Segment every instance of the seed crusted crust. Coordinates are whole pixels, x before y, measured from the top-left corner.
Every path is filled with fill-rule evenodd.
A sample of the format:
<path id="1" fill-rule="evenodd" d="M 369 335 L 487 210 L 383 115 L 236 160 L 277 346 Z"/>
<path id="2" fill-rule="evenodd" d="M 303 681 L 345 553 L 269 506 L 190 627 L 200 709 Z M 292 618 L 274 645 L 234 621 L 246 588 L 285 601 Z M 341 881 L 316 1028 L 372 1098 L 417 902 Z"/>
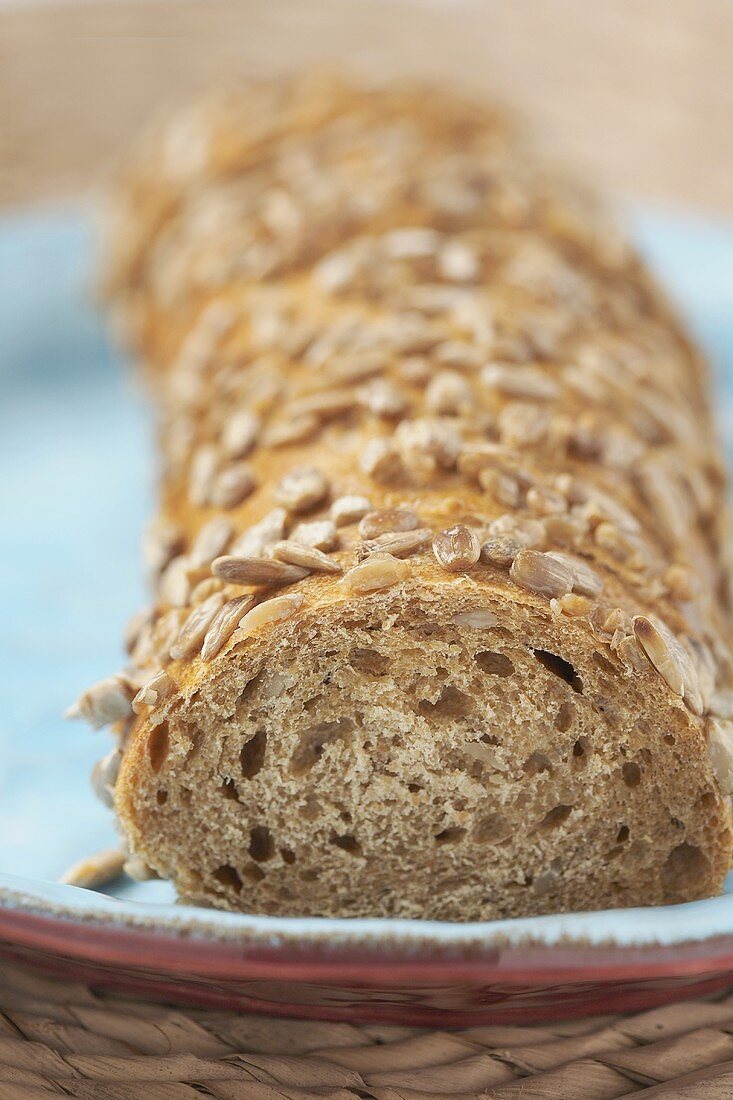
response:
<path id="1" fill-rule="evenodd" d="M 468 918 L 690 899 L 719 891 L 731 854 L 729 717 L 717 703 L 731 692 L 731 667 L 723 469 L 708 410 L 706 368 L 636 256 L 590 199 L 539 165 L 502 116 L 431 88 L 360 89 L 319 77 L 213 98 L 150 135 L 120 181 L 108 243 L 108 289 L 142 362 L 159 413 L 163 472 L 161 511 L 145 542 L 157 603 L 129 632 L 130 667 L 83 696 L 78 710 L 97 724 L 114 720 L 123 761 L 105 776 L 129 850 L 189 898 L 254 911 Z"/>

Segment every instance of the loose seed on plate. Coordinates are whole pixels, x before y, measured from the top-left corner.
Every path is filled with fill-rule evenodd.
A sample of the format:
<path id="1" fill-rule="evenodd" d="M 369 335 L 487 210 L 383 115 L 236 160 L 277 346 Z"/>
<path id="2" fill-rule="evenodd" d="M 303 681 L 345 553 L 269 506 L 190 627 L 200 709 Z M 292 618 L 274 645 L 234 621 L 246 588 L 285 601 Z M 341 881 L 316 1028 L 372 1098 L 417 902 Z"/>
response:
<path id="1" fill-rule="evenodd" d="M 121 875 L 125 859 L 124 854 L 118 850 L 110 849 L 105 849 L 83 859 L 71 866 L 61 877 L 60 882 L 69 885 L 90 889 L 96 889 L 112 881 Z"/>

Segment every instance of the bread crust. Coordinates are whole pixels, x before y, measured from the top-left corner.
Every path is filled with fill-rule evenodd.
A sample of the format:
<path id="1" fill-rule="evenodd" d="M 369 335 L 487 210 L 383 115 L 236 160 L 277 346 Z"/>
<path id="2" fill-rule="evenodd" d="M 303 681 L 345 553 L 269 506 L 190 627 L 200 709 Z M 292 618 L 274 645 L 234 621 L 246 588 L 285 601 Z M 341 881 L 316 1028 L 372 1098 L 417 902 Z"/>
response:
<path id="1" fill-rule="evenodd" d="M 731 857 L 730 641 L 722 460 L 709 413 L 707 368 L 640 261 L 588 197 L 537 162 L 501 115 L 431 88 L 365 90 L 318 77 L 212 99 L 151 134 L 122 175 L 108 237 L 108 290 L 144 368 L 159 416 L 163 470 L 160 512 L 147 543 L 156 604 L 130 635 L 131 665 L 110 689 L 81 697 L 82 712 L 129 706 L 116 727 L 123 751 L 113 802 L 128 849 L 193 901 L 256 912 L 472 919 L 687 900 L 719 892 Z"/>

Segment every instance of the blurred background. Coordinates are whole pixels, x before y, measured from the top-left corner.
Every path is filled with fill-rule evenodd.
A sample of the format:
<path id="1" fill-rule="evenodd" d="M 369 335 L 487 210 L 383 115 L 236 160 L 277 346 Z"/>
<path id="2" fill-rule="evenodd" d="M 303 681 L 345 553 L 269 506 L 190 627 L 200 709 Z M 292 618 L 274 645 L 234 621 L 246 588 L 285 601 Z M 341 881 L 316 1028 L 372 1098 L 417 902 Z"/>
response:
<path id="1" fill-rule="evenodd" d="M 122 624 L 146 599 L 137 549 L 141 529 L 153 505 L 154 469 L 151 425 L 118 352 L 109 339 L 94 294 L 94 234 L 90 198 L 112 160 L 153 112 L 220 82 L 274 75 L 317 62 L 381 77 L 417 75 L 452 82 L 476 94 L 498 98 L 525 115 L 539 143 L 603 189 L 703 340 L 717 370 L 722 426 L 731 452 L 733 415 L 733 0 L 117 0 L 103 3 L 0 0 L 0 601 L 7 627 L 0 634 L 0 871 L 54 879 L 76 858 L 115 842 L 109 813 L 93 799 L 87 782 L 92 763 L 109 748 L 107 737 L 61 721 L 61 712 L 84 686 L 113 672 L 120 662 Z"/>
<path id="2" fill-rule="evenodd" d="M 729 0 L 113 0 L 103 3 L 0 0 L 0 201 L 6 203 L 75 192 L 97 174 L 101 163 L 159 105 L 230 77 L 269 75 L 320 59 L 368 72 L 425 75 L 453 80 L 473 90 L 497 95 L 526 112 L 553 150 L 592 172 L 609 190 L 674 204 L 693 204 L 733 215 L 733 3 Z"/>

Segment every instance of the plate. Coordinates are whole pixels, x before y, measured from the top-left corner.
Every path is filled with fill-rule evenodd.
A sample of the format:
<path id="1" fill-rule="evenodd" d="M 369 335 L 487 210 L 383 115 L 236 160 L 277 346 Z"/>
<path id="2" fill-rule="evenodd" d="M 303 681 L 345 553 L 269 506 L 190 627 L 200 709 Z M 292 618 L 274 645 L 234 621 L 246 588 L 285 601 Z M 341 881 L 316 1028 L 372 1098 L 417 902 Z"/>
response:
<path id="1" fill-rule="evenodd" d="M 87 780 L 93 762 L 105 749 L 105 736 L 62 721 L 60 714 L 79 689 L 117 668 L 122 624 L 145 599 L 137 551 L 138 536 L 152 505 L 152 433 L 146 409 L 111 345 L 91 295 L 92 252 L 88 213 L 80 206 L 37 209 L 0 220 L 0 467 L 13 473 L 0 479 L 0 599 L 5 621 L 0 646 L 3 692 L 0 734 L 0 953 L 79 980 L 166 1000 L 320 1018 L 452 1025 L 532 1020 L 592 1012 L 633 1011 L 722 987 L 733 980 L 733 890 L 719 898 L 678 906 L 469 924 L 399 921 L 268 918 L 178 906 L 167 883 L 119 884 L 107 895 L 53 884 L 69 863 L 116 842 L 110 814 L 91 796 Z M 710 354 L 716 369 L 717 403 L 728 442 L 733 436 L 733 314 L 733 229 L 673 214 L 631 211 L 634 233 L 673 290 Z"/>

